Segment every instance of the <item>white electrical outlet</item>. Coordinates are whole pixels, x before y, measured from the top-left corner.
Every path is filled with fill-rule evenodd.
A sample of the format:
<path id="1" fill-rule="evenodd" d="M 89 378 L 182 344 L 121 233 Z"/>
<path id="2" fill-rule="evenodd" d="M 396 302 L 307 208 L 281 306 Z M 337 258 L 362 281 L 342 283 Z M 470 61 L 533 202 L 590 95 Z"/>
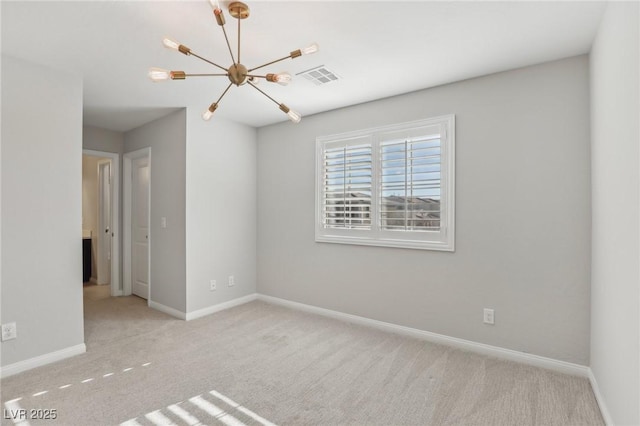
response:
<path id="1" fill-rule="evenodd" d="M 235 282 L 233 274 L 232 276 L 231 274 L 228 278 L 228 286 L 230 287 L 235 285 Z"/>
<path id="2" fill-rule="evenodd" d="M 483 322 L 486 324 L 494 325 L 494 311 L 493 309 L 485 308 L 483 312 L 484 313 L 483 318 Z"/>
<path id="3" fill-rule="evenodd" d="M 217 284 L 216 280 L 210 280 L 210 291 L 215 291 L 217 288 Z"/>
<path id="4" fill-rule="evenodd" d="M 17 329 L 16 324 L 17 323 L 14 322 L 10 323 L 2 324 L 2 332 L 1 341 L 5 341 L 18 338 L 17 337 Z"/>

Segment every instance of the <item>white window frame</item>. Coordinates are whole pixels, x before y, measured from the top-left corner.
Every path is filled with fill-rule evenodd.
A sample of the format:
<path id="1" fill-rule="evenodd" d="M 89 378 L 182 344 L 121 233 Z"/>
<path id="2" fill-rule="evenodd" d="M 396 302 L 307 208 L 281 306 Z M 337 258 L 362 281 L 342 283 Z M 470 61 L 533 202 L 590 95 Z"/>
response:
<path id="1" fill-rule="evenodd" d="M 422 120 L 331 135 L 316 137 L 316 173 L 315 242 L 378 246 L 455 252 L 455 116 L 451 114 Z M 440 200 L 441 215 L 440 220 L 440 231 L 392 231 L 380 229 L 379 220 L 380 170 L 382 166 L 380 152 L 381 142 L 384 134 L 405 132 L 409 134 L 419 128 L 439 126 L 441 143 L 440 169 L 441 173 Z M 350 140 L 368 138 L 372 145 L 371 229 L 337 229 L 325 227 L 323 223 L 324 171 L 323 161 L 325 148 L 331 145 L 348 144 Z"/>

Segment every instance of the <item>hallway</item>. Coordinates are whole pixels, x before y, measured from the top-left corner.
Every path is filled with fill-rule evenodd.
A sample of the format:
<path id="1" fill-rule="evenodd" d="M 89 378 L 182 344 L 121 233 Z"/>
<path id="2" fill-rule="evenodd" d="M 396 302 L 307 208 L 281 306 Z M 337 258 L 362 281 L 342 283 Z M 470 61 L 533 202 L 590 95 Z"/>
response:
<path id="1" fill-rule="evenodd" d="M 90 285 L 83 287 L 85 344 L 88 352 L 103 345 L 136 337 L 157 329 L 162 322 L 172 323 L 178 320 L 147 306 L 147 301 L 136 296 L 116 297 L 110 297 L 110 285 Z"/>

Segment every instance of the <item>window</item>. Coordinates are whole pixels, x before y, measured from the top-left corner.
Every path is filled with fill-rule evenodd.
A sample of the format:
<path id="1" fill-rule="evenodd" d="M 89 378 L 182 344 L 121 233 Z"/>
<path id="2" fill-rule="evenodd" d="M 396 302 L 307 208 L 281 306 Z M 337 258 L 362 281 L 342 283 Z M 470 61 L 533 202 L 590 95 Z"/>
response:
<path id="1" fill-rule="evenodd" d="M 316 241 L 450 251 L 454 251 L 454 161 L 455 147 L 453 114 L 419 121 L 317 138 L 316 233 Z"/>

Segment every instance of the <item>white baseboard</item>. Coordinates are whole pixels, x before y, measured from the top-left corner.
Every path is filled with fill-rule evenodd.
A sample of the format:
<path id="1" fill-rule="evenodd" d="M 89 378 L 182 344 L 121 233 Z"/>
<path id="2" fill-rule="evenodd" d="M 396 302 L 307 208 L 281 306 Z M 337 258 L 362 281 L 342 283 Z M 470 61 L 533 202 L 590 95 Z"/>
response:
<path id="1" fill-rule="evenodd" d="M 149 300 L 148 305 L 149 307 L 157 310 L 179 319 L 184 320 L 186 319 L 186 314 L 173 308 L 167 306 L 151 300 Z"/>
<path id="2" fill-rule="evenodd" d="M 95 285 L 98 285 L 97 278 L 95 277 L 91 277 L 89 282 Z"/>
<path id="3" fill-rule="evenodd" d="M 256 300 L 259 296 L 255 293 L 249 295 L 218 304 L 191 312 L 186 313 L 186 320 L 189 321 L 195 319 L 221 311 L 227 309 L 250 302 Z"/>
<path id="4" fill-rule="evenodd" d="M 601 413 L 604 421 L 607 426 L 613 426 L 614 424 L 609 411 L 606 405 L 600 390 L 596 379 L 591 368 L 588 368 L 588 377 L 593 391 Z"/>
<path id="5" fill-rule="evenodd" d="M 172 316 L 176 318 L 188 321 L 218 312 L 227 309 L 250 302 L 257 299 L 258 295 L 254 293 L 249 295 L 228 301 L 205 308 L 191 312 L 185 313 L 151 300 L 148 302 L 148 306 Z"/>
<path id="6" fill-rule="evenodd" d="M 86 352 L 86 345 L 83 343 L 74 346 L 42 355 L 1 367 L 0 372 L 0 377 L 3 378 L 14 375 L 21 372 L 62 360 L 67 358 L 82 354 Z"/>
<path id="7" fill-rule="evenodd" d="M 543 368 L 563 373 L 584 377 L 589 377 L 589 368 L 585 366 L 526 353 L 439 334 L 418 329 L 398 325 L 340 312 L 260 294 L 258 300 L 336 319 L 353 323 L 372 327 L 382 330 L 421 339 L 435 343 L 446 345 L 481 354 Z"/>

